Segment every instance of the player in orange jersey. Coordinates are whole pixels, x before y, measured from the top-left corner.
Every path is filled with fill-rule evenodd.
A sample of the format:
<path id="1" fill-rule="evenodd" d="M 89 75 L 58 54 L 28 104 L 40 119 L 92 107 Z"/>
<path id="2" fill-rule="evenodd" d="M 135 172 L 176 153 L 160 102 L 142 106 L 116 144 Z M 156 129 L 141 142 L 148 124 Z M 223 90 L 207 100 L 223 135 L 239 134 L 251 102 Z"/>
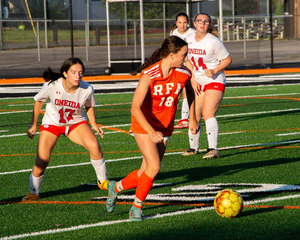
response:
<path id="1" fill-rule="evenodd" d="M 104 134 L 103 130 L 96 124 L 94 107 L 97 103 L 94 97 L 94 91 L 91 85 L 81 80 L 85 69 L 81 60 L 77 58 L 68 58 L 62 65 L 59 74 L 54 72 L 49 68 L 44 72 L 43 77 L 46 82 L 41 89 L 38 94 L 34 97 L 35 101 L 31 124 L 26 134 L 31 138 L 35 136 L 37 129 L 37 123 L 39 114 L 44 102 L 47 102 L 46 110 L 40 128 L 39 139 L 37 149 L 37 154 L 34 167 L 30 176 L 30 192 L 21 201 L 29 201 L 38 200 L 40 188 L 43 179 L 45 170 L 50 160 L 51 153 L 57 141 L 61 134 L 68 137 L 71 141 L 86 148 L 89 151 L 92 164 L 96 172 L 98 186 L 102 189 L 107 189 L 107 184 L 106 167 L 101 148 L 97 138 L 91 127 L 102 137 L 103 139 Z M 87 123 L 87 116 L 90 122 L 91 126 Z M 86 116 L 83 110 L 84 106 L 86 109 Z"/>
<path id="2" fill-rule="evenodd" d="M 198 124 L 195 117 L 194 104 L 194 92 L 190 82 L 191 74 L 190 70 L 184 65 L 187 55 L 187 42 L 176 36 L 170 36 L 164 40 L 161 48 L 157 49 L 153 54 L 133 75 L 143 71 L 133 98 L 131 110 L 131 130 L 134 136 L 138 146 L 143 156 L 143 160 L 140 169 L 136 170 L 132 172 L 119 182 L 111 181 L 108 184 L 109 193 L 106 202 L 106 210 L 111 213 L 114 209 L 117 196 L 121 191 L 136 188 L 136 192 L 134 202 L 129 214 L 129 218 L 133 221 L 138 221 L 142 220 L 142 210 L 143 202 L 151 189 L 154 180 L 160 169 L 160 164 L 165 152 L 168 140 L 172 134 L 174 127 L 174 122 L 178 101 L 178 97 L 184 87 L 186 87 L 188 99 L 190 107 L 190 130 L 195 134 L 198 130 Z"/>

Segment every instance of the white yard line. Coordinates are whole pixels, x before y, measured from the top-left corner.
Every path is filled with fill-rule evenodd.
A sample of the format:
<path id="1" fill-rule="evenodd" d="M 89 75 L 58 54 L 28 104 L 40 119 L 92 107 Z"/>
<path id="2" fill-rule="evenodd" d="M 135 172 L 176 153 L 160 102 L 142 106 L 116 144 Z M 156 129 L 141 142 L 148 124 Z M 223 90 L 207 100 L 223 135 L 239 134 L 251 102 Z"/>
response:
<path id="1" fill-rule="evenodd" d="M 74 231 L 77 230 L 90 228 L 94 227 L 98 227 L 123 223 L 127 222 L 131 222 L 130 221 L 129 219 L 122 219 L 124 220 L 108 221 L 100 222 L 92 224 L 89 224 L 74 226 L 66 228 L 56 229 L 43 231 L 28 233 L 18 235 L 14 235 L 1 238 L 0 239 L 1 240 L 6 240 L 23 238 L 27 237 L 38 236 L 57 233 L 68 232 Z M 144 220 L 151 219 L 170 217 L 179 215 L 192 213 L 205 211 L 214 209 L 214 207 L 199 207 L 201 208 L 197 208 L 186 210 L 182 210 L 168 213 L 158 214 L 150 216 L 145 217 Z M 244 202 L 244 205 L 250 205 L 258 203 L 263 203 L 272 201 L 276 201 L 296 198 L 300 198 L 300 194 L 296 195 L 292 195 L 275 198 L 270 198 L 259 200 L 250 201 Z"/>
<path id="2" fill-rule="evenodd" d="M 278 136 L 285 136 L 296 135 L 300 134 L 300 132 L 293 132 L 293 133 L 279 134 L 275 135 Z"/>

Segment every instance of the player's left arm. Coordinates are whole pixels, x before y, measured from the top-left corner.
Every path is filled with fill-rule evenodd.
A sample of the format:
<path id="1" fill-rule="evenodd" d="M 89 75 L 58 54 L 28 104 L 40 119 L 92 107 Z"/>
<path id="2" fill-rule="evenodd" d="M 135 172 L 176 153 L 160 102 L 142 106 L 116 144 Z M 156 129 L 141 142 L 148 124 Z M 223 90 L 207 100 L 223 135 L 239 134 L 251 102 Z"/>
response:
<path id="1" fill-rule="evenodd" d="M 94 107 L 86 107 L 86 113 L 89 120 L 91 127 L 92 125 L 93 130 L 95 130 L 101 137 L 102 139 L 104 136 L 104 132 L 102 128 L 97 125 L 95 116 L 95 112 Z"/>

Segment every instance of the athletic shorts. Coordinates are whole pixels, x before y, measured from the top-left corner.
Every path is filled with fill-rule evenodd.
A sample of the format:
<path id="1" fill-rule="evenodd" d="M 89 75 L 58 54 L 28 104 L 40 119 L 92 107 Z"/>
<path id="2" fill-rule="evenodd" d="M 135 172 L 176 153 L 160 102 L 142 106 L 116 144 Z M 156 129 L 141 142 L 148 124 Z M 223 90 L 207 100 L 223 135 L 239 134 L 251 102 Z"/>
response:
<path id="1" fill-rule="evenodd" d="M 87 123 L 89 123 L 86 121 L 82 121 L 78 123 L 73 125 L 64 127 L 60 127 L 55 125 L 51 125 L 45 124 L 40 126 L 39 129 L 40 133 L 42 131 L 47 131 L 57 136 L 58 138 L 62 133 L 64 136 L 68 136 L 69 133 L 77 127 L 82 124 Z"/>
<path id="2" fill-rule="evenodd" d="M 163 138 L 166 143 L 170 138 L 172 136 L 164 136 Z M 132 136 L 134 136 L 134 131 L 133 133 L 130 129 L 129 132 L 129 134 Z"/>
<path id="3" fill-rule="evenodd" d="M 225 85 L 223 83 L 211 82 L 212 83 L 204 84 L 199 84 L 200 88 L 200 91 L 206 92 L 204 91 L 208 90 L 215 90 L 220 91 L 224 93 L 225 89 Z"/>

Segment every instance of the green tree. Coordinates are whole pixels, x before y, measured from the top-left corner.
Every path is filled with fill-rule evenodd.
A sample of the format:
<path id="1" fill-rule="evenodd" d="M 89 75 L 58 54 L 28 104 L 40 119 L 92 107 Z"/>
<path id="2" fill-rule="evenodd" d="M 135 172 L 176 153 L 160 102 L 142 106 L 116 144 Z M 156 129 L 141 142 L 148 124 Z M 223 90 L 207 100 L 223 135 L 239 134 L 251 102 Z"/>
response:
<path id="1" fill-rule="evenodd" d="M 235 5 L 236 3 L 236 14 L 239 15 L 253 15 L 258 14 L 260 13 L 260 9 L 259 0 L 236 0 Z"/>
<path id="2" fill-rule="evenodd" d="M 272 0 L 273 5 L 275 9 L 275 10 L 274 14 L 277 15 L 283 15 L 284 9 L 284 4 L 283 0 Z"/>
<path id="3" fill-rule="evenodd" d="M 143 14 L 145 19 L 158 19 L 163 18 L 163 3 L 150 3 L 144 2 L 143 5 Z M 124 18 L 125 16 L 125 6 L 124 2 L 118 2 L 114 3 L 110 3 L 109 6 L 109 10 L 113 17 L 118 18 Z M 175 4 L 177 3 L 166 3 L 166 14 L 167 18 L 171 18 L 174 17 L 174 21 L 175 21 L 175 17 L 178 13 L 183 11 L 184 8 L 185 10 L 185 4 L 181 3 Z M 139 7 L 140 7 L 139 2 L 127 2 L 127 18 L 132 19 L 139 19 L 140 10 Z M 100 0 L 104 3 L 103 6 L 105 6 L 105 0 Z"/>

